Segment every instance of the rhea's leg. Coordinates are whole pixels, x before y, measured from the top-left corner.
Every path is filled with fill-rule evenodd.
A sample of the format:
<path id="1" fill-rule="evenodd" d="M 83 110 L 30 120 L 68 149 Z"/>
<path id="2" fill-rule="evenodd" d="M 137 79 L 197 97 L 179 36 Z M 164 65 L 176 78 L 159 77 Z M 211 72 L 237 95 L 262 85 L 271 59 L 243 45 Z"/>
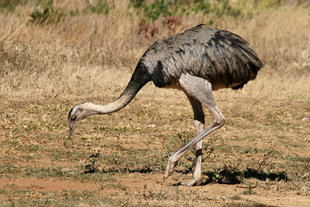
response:
<path id="1" fill-rule="evenodd" d="M 182 182 L 181 184 L 184 185 L 188 186 L 199 185 L 201 181 L 201 176 L 202 172 L 201 168 L 202 162 L 202 154 L 203 156 L 202 149 L 202 140 L 196 144 L 195 148 L 195 152 L 196 158 L 194 162 L 195 162 L 195 166 L 193 174 L 193 179 L 191 180 Z M 201 103 L 195 99 L 190 96 L 188 96 L 188 98 L 191 104 L 194 114 L 194 125 L 196 129 L 197 135 L 199 135 L 204 129 L 204 114 Z"/>
<path id="2" fill-rule="evenodd" d="M 190 96 L 200 102 L 203 106 L 207 108 L 211 114 L 213 118 L 213 123 L 207 127 L 198 135 L 192 140 L 179 150 L 172 155 L 168 160 L 168 161 L 164 175 L 164 181 L 172 174 L 177 163 L 181 156 L 182 156 L 192 147 L 202 140 L 202 139 L 215 130 L 223 126 L 225 122 L 225 119 L 223 115 L 216 104 L 212 94 L 212 87 L 211 83 L 204 79 L 187 74 L 181 76 L 179 82 L 182 88 L 188 96 Z"/>

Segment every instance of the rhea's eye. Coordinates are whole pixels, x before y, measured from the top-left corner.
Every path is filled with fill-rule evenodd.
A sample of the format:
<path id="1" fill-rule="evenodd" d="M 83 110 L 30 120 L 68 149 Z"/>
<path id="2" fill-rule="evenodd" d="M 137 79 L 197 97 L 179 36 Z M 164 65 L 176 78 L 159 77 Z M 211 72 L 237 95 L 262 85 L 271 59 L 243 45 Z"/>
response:
<path id="1" fill-rule="evenodd" d="M 71 120 L 74 121 L 76 120 L 76 116 L 72 116 Z"/>

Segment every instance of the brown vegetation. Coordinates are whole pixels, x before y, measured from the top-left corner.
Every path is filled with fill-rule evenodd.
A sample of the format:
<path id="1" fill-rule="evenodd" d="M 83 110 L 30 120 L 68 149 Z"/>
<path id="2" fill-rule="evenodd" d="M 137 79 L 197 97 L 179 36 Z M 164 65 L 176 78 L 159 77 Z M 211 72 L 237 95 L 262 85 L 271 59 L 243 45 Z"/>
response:
<path id="1" fill-rule="evenodd" d="M 180 16 L 160 17 L 154 21 L 145 20 L 128 6 L 128 1 L 119 1 L 106 15 L 87 12 L 69 16 L 70 11 L 82 11 L 89 4 L 85 1 L 56 0 L 53 9 L 66 14 L 63 19 L 47 24 L 36 24 L 29 21 L 36 6 L 31 3 L 17 5 L 14 12 L 0 11 L 0 96 L 2 103 L 0 109 L 0 205 L 57 205 L 61 206 L 80 205 L 128 206 L 132 205 L 187 206 L 199 205 L 204 206 L 305 206 L 309 205 L 310 177 L 310 23 L 309 8 L 288 4 L 275 8 L 248 9 L 253 15 L 227 16 L 216 18 L 201 13 Z M 69 107 L 84 101 L 92 101 L 96 103 L 106 103 L 118 97 L 126 85 L 137 62 L 146 49 L 156 40 L 177 33 L 201 23 L 210 23 L 212 17 L 212 27 L 229 30 L 241 36 L 251 44 L 265 65 L 255 81 L 249 82 L 242 91 L 222 90 L 213 93 L 227 120 L 227 124 L 205 140 L 204 181 L 202 186 L 191 188 L 172 186 L 190 175 L 189 169 L 193 156 L 190 152 L 181 162 L 173 179 L 161 186 L 162 172 L 169 155 L 194 136 L 191 108 L 184 95 L 180 91 L 159 89 L 150 83 L 141 91 L 130 105 L 116 114 L 92 118 L 82 123 L 75 135 L 75 143 L 72 149 L 66 149 L 61 145 L 67 133 L 66 117 Z M 69 189 L 50 187 L 56 182 L 62 183 L 64 179 Z"/>

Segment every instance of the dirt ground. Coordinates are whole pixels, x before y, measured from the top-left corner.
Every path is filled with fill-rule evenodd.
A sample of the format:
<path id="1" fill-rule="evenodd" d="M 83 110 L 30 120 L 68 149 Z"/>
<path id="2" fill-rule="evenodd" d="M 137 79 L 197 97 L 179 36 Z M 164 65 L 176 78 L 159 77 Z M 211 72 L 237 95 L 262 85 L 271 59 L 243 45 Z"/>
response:
<path id="1" fill-rule="evenodd" d="M 291 192 L 284 189 L 280 190 L 275 185 L 272 189 L 267 190 L 259 186 L 252 188 L 253 193 L 246 194 L 247 186 L 237 185 L 217 184 L 215 183 L 197 187 L 193 189 L 186 187 L 177 187 L 168 185 L 164 186 L 160 183 L 163 174 L 155 173 L 146 174 L 135 173 L 124 177 L 119 178 L 119 184 L 124 186 L 125 190 L 116 188 L 112 189 L 104 189 L 99 190 L 101 183 L 85 183 L 52 179 L 46 180 L 32 178 L 28 179 L 23 178 L 9 179 L 1 179 L 1 189 L 12 190 L 10 186 L 14 186 L 14 189 L 38 191 L 59 191 L 68 190 L 85 191 L 85 190 L 98 193 L 107 197 L 117 197 L 130 200 L 134 198 L 126 196 L 127 191 L 146 194 L 150 193 L 147 191 L 168 193 L 178 190 L 180 195 L 174 192 L 174 196 L 179 197 L 169 201 L 159 202 L 152 199 L 146 199 L 145 202 L 151 205 L 178 206 L 191 206 L 199 203 L 200 201 L 202 206 L 296 206 L 305 207 L 309 206 L 310 198 L 300 195 L 295 192 Z M 186 194 L 186 198 L 184 203 L 182 194 Z M 190 203 L 190 200 L 193 200 L 197 198 L 196 202 Z M 193 195 L 187 195 L 188 190 Z"/>
<path id="2" fill-rule="evenodd" d="M 168 156 L 180 147 L 195 134 L 192 124 L 192 112 L 186 97 L 179 91 L 155 88 L 151 83 L 139 94 L 134 102 L 117 114 L 95 117 L 81 123 L 74 135 L 74 143 L 67 149 L 62 145 L 68 131 L 65 119 L 69 104 L 65 103 L 61 104 L 52 102 L 21 102 L 3 101 L 2 109 L 1 151 L 2 155 L 0 184 L 2 205 L 53 205 L 68 206 L 72 205 L 89 206 L 196 206 L 309 206 L 309 150 L 310 145 L 309 126 L 309 101 L 302 98 L 291 100 L 271 98 L 259 100 L 248 94 L 263 81 L 258 80 L 241 91 L 223 90 L 214 93 L 227 119 L 227 124 L 204 141 L 203 182 L 199 187 L 185 187 L 177 184 L 183 180 L 190 179 L 192 166 L 193 153 L 188 153 L 181 160 L 176 171 L 166 182 L 162 184 L 163 172 Z M 158 94 L 159 98 L 152 100 L 153 94 Z M 235 102 L 226 102 L 227 98 Z M 205 119 L 210 120 L 208 113 Z"/>

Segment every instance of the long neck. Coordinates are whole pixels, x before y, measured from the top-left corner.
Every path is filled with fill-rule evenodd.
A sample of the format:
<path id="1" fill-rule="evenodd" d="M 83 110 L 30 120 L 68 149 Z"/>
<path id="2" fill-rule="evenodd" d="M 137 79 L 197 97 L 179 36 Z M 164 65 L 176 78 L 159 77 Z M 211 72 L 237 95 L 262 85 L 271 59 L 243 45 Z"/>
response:
<path id="1" fill-rule="evenodd" d="M 90 111 L 91 109 L 91 114 L 89 115 L 100 114 L 106 114 L 115 112 L 125 107 L 135 96 L 144 85 L 151 80 L 151 78 L 148 72 L 145 68 L 140 66 L 140 64 L 139 63 L 133 74 L 127 86 L 123 92 L 118 99 L 108 104 L 104 105 L 99 105 L 91 104 Z"/>

